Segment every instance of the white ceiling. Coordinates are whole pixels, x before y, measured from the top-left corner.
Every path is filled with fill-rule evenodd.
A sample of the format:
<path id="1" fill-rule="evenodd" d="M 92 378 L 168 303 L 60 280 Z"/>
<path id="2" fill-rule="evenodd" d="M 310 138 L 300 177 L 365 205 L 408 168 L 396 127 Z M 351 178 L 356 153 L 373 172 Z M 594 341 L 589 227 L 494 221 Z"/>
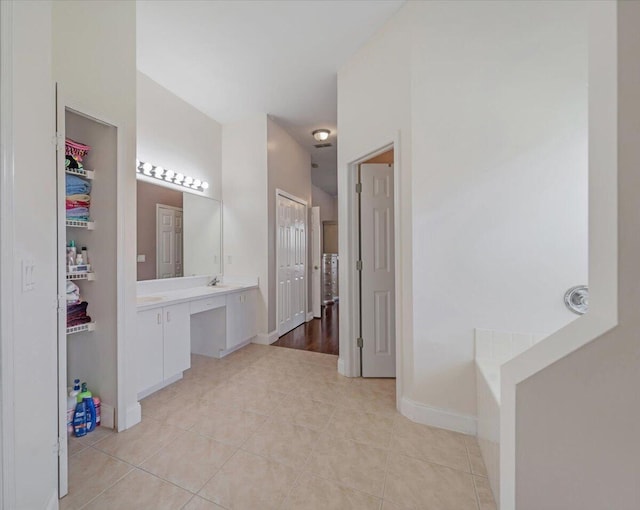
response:
<path id="1" fill-rule="evenodd" d="M 312 171 L 312 182 L 333 195 L 337 194 L 336 170 L 337 70 L 357 49 L 401 7 L 405 0 L 193 1 L 137 0 L 137 57 L 139 70 L 172 92 L 222 124 L 238 121 L 257 113 L 268 113 L 305 147 L 310 151 L 312 161 L 320 166 Z M 331 129 L 333 148 L 315 149 L 311 131 L 319 127 Z"/>

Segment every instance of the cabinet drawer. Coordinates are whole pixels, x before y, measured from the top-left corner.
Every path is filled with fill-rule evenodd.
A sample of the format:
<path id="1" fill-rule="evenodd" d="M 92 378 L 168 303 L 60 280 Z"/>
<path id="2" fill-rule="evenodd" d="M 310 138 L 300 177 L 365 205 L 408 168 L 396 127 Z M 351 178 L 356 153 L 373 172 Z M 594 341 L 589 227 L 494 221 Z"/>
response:
<path id="1" fill-rule="evenodd" d="M 225 296 L 211 296 L 209 297 L 190 302 L 190 313 L 191 315 L 205 311 L 226 306 L 226 300 Z"/>

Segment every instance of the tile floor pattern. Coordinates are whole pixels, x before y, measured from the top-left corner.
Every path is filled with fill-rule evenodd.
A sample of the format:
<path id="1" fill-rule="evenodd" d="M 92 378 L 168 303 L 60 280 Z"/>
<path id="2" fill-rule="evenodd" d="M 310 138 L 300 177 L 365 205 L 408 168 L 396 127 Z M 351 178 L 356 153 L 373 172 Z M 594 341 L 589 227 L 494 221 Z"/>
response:
<path id="1" fill-rule="evenodd" d="M 395 411 L 395 381 L 382 379 L 348 379 L 336 373 L 336 356 L 272 346 L 250 345 L 221 360 L 193 355 L 192 366 L 181 380 L 142 401 L 143 422 L 121 434 L 99 428 L 87 436 L 70 440 L 69 494 L 61 500 L 61 510 L 79 509 L 290 510 L 496 510 L 476 438 L 412 423 Z"/>

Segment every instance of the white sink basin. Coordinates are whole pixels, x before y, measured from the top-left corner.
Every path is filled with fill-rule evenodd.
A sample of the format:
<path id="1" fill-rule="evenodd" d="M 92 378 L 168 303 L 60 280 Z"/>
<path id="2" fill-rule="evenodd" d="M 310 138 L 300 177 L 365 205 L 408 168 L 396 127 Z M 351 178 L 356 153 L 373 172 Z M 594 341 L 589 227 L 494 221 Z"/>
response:
<path id="1" fill-rule="evenodd" d="M 137 298 L 137 302 L 138 304 L 147 303 L 152 303 L 161 301 L 165 298 L 157 296 L 138 296 Z"/>

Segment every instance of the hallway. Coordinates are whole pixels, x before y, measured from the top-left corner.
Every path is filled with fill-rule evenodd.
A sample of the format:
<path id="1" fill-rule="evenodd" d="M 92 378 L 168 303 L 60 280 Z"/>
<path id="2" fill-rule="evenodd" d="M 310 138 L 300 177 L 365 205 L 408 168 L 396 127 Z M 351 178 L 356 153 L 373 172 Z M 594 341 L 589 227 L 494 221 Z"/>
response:
<path id="1" fill-rule="evenodd" d="M 271 345 L 282 347 L 286 347 L 334 355 L 339 355 L 339 305 L 337 301 L 335 304 L 324 306 L 321 319 L 315 319 L 299 326 L 281 337 Z"/>
<path id="2" fill-rule="evenodd" d="M 311 510 L 403 510 L 429 508 L 444 510 L 496 510 L 475 437 L 417 424 L 399 415 L 395 408 L 395 380 L 383 379 L 349 379 L 335 373 L 336 356 L 252 344 L 222 359 L 192 355 L 192 368 L 177 382 L 142 401 L 143 422 L 119 434 L 101 428 L 84 437 L 70 439 L 70 493 L 60 501 L 60 509 L 248 510 L 265 509 Z"/>

